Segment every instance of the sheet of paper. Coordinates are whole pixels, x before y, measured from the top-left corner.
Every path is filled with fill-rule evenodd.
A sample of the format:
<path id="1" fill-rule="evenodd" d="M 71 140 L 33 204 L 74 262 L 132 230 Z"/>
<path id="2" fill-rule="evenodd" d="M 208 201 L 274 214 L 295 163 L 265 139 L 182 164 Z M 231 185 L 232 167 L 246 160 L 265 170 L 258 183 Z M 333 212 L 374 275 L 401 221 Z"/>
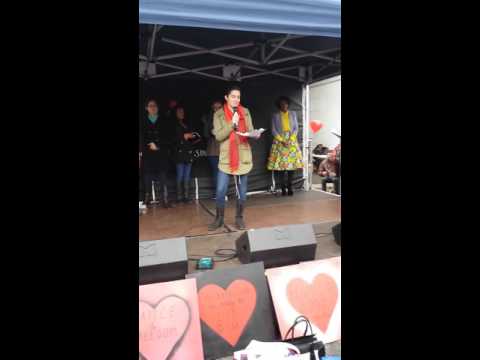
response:
<path id="1" fill-rule="evenodd" d="M 261 136 L 261 134 L 266 130 L 262 128 L 259 129 L 256 129 L 251 132 L 244 132 L 246 133 L 236 132 L 236 133 L 241 136 L 248 137 L 257 137 Z"/>

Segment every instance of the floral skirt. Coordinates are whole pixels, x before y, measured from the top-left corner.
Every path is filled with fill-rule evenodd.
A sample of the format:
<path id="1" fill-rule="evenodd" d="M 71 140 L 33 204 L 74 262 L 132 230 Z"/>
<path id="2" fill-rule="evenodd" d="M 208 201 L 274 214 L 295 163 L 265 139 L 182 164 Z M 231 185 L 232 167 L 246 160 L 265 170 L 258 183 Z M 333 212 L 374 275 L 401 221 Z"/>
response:
<path id="1" fill-rule="evenodd" d="M 300 150 L 296 135 L 289 135 L 288 133 L 283 136 L 287 144 L 282 143 L 278 140 L 274 138 L 267 166 L 268 170 L 282 171 L 289 170 L 294 170 L 303 168 L 302 152 Z"/>

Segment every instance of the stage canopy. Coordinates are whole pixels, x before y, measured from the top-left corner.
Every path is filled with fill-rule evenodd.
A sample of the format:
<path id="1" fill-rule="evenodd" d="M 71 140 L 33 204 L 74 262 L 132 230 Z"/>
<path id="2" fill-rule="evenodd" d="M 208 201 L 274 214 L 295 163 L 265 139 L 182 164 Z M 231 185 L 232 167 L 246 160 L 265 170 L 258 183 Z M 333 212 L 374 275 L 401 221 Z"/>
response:
<path id="1" fill-rule="evenodd" d="M 341 28 L 341 0 L 244 0 L 240 1 L 222 0 L 139 0 L 139 15 L 140 23 L 197 27 L 261 32 L 324 36 L 340 38 Z"/>
<path id="2" fill-rule="evenodd" d="M 149 24 L 139 24 L 139 77 L 148 80 L 158 80 L 170 77 L 197 77 L 226 81 L 237 80 L 242 82 L 256 80 L 260 77 L 279 77 L 299 83 L 312 83 L 340 73 L 341 66 L 341 39 L 334 37 L 228 30 Z"/>

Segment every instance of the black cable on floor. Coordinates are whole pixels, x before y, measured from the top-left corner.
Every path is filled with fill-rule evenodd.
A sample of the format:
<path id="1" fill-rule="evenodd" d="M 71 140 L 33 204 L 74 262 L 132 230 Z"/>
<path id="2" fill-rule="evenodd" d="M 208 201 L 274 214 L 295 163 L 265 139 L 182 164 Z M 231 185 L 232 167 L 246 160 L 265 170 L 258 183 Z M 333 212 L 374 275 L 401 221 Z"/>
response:
<path id="1" fill-rule="evenodd" d="M 224 258 L 225 259 L 220 261 L 227 261 L 235 258 L 239 255 L 238 254 L 236 249 L 220 248 L 215 251 L 215 255 L 219 256 Z M 226 253 L 228 254 L 223 253 L 226 251 L 231 253 L 230 254 Z"/>
<path id="2" fill-rule="evenodd" d="M 231 260 L 237 257 L 239 255 L 238 254 L 236 249 L 228 249 L 220 248 L 215 251 L 213 256 L 211 255 L 197 255 L 195 254 L 190 256 L 197 257 L 199 258 L 189 258 L 190 261 L 197 261 L 205 257 L 212 257 L 215 262 L 223 262 Z"/>

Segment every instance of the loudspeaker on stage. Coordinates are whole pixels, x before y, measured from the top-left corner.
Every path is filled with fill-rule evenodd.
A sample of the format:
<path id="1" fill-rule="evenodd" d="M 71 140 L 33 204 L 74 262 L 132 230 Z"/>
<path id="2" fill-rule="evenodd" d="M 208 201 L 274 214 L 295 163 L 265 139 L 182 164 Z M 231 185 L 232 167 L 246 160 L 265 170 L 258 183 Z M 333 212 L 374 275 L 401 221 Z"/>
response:
<path id="1" fill-rule="evenodd" d="M 237 239 L 236 246 L 239 260 L 243 263 L 247 263 L 260 261 L 264 262 L 265 268 L 295 264 L 301 261 L 307 261 L 314 260 L 316 251 L 317 244 L 313 228 L 311 224 L 299 224 L 297 225 L 292 225 L 249 230 Z"/>
<path id="2" fill-rule="evenodd" d="M 186 238 L 176 238 L 160 240 L 144 241 L 139 242 L 139 284 L 145 284 L 184 279 L 188 271 L 188 260 L 186 244 Z"/>

